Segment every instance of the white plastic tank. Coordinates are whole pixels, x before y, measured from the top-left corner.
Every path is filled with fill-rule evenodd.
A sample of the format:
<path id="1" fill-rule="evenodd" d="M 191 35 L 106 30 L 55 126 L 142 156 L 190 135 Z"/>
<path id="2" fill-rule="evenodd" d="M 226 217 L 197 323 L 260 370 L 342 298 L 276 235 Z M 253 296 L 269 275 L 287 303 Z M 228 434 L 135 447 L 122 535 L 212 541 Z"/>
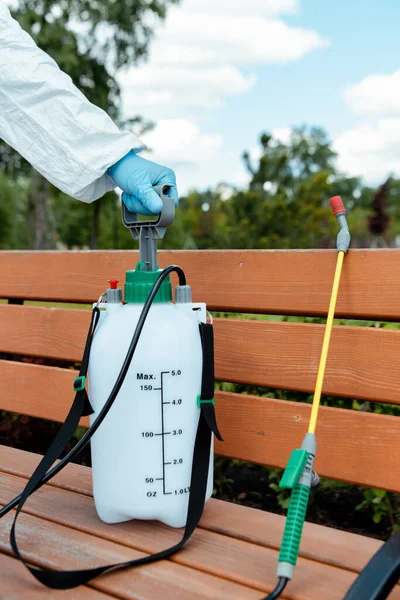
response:
<path id="1" fill-rule="evenodd" d="M 113 523 L 136 519 L 155 519 L 174 527 L 182 527 L 186 524 L 194 445 L 200 411 L 196 402 L 201 390 L 202 366 L 202 351 L 198 322 L 207 320 L 205 304 L 171 304 L 171 281 L 165 280 L 148 316 L 126 378 L 112 407 L 91 441 L 94 500 L 99 517 L 105 522 Z M 92 344 L 89 368 L 89 397 L 94 410 L 91 420 L 93 422 L 109 396 L 125 358 L 145 300 L 159 272 L 145 271 L 127 271 L 127 282 L 125 286 L 125 305 L 119 302 L 106 304 Z M 211 496 L 213 484 L 213 453 L 211 449 L 207 499 Z"/>

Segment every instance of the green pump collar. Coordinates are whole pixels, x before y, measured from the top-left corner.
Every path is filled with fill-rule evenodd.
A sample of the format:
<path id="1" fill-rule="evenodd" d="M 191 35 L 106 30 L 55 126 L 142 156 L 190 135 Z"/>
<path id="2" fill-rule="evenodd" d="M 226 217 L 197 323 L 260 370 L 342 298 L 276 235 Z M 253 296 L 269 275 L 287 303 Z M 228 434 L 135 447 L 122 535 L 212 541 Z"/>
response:
<path id="1" fill-rule="evenodd" d="M 155 282 L 162 271 L 161 269 L 150 271 L 142 270 L 145 265 L 143 262 L 138 262 L 135 270 L 130 270 L 126 272 L 126 280 L 124 288 L 124 298 L 126 303 L 133 303 L 144 304 L 148 297 Z M 156 296 L 154 301 L 155 303 L 170 302 L 172 301 L 172 288 L 169 275 L 162 284 L 159 291 Z"/>

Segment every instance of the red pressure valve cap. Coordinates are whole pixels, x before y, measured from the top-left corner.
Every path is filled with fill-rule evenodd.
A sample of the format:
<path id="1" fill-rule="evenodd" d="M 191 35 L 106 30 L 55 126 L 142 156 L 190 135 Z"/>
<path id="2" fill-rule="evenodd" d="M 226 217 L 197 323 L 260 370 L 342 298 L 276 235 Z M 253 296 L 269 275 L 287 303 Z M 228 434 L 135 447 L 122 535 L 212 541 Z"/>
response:
<path id="1" fill-rule="evenodd" d="M 330 203 L 334 214 L 335 216 L 340 213 L 346 213 L 346 209 L 345 208 L 341 197 L 339 196 L 335 196 L 330 199 Z"/>
<path id="2" fill-rule="evenodd" d="M 117 289 L 117 285 L 119 282 L 119 280 L 109 280 L 110 288 L 113 289 Z"/>

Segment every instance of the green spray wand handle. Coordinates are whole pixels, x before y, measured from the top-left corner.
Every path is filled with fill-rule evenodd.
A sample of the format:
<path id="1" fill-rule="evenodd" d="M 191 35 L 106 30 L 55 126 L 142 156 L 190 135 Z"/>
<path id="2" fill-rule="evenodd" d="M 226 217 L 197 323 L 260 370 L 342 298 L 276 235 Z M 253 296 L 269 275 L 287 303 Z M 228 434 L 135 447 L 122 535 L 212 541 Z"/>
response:
<path id="1" fill-rule="evenodd" d="M 279 557 L 279 566 L 288 564 L 294 567 L 297 562 L 302 534 L 307 510 L 310 492 L 310 487 L 296 483 L 292 490 L 281 546 Z M 284 566 L 278 569 L 278 576 L 281 577 L 291 578 L 293 572 L 292 568 Z"/>
<path id="2" fill-rule="evenodd" d="M 278 578 L 292 579 L 295 566 L 297 562 L 303 529 L 309 500 L 310 488 L 318 483 L 319 479 L 313 470 L 313 466 L 316 450 L 316 439 L 314 434 L 307 433 L 303 441 L 302 448 L 293 451 L 281 481 L 279 487 L 292 490 L 279 557 L 278 568 Z"/>

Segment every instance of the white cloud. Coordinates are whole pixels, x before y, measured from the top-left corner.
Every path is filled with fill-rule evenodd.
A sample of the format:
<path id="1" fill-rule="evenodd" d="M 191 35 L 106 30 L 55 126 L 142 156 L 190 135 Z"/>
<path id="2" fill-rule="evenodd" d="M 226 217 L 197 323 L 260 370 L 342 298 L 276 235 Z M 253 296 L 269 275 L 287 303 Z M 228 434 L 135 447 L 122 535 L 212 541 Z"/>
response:
<path id="1" fill-rule="evenodd" d="M 201 161 L 192 165 L 178 165 L 175 169 L 180 194 L 183 195 L 192 189 L 203 190 L 210 188 L 216 188 L 218 184 L 225 183 L 241 188 L 245 186 L 249 183 L 250 177 L 241 162 L 240 156 L 233 152 L 229 152 L 226 148 L 221 148 L 213 159 L 206 157 Z"/>
<path id="2" fill-rule="evenodd" d="M 123 93 L 123 111 L 129 116 L 141 112 L 154 119 L 166 116 L 177 116 L 182 114 L 182 109 L 202 108 L 211 109 L 221 105 L 226 96 L 247 93 L 255 83 L 255 77 L 247 71 L 257 65 L 268 64 L 280 64 L 300 59 L 311 51 L 327 44 L 327 40 L 314 31 L 290 26 L 275 15 L 295 11 L 298 3 L 293 0 L 229 0 L 184 0 L 179 6 L 170 8 L 165 24 L 158 27 L 151 49 L 148 62 L 140 67 L 121 72 L 119 78 Z"/>
<path id="3" fill-rule="evenodd" d="M 199 13 L 203 13 L 236 14 L 250 14 L 267 15 L 290 14 L 297 12 L 298 8 L 298 0 L 249 0 L 245 1 L 241 0 L 186 0 L 185 4 L 188 9 Z"/>
<path id="4" fill-rule="evenodd" d="M 229 63 L 229 64 L 244 65 L 283 63 L 301 58 L 313 49 L 326 45 L 327 41 L 314 31 L 289 26 L 280 19 L 264 17 L 259 14 L 242 15 L 229 13 L 224 15 L 213 12 L 200 14 L 188 12 L 183 4 L 182 10 L 176 9 L 171 13 L 164 31 L 160 33 L 153 46 L 151 57 L 154 62 L 167 66 L 176 65 L 211 65 Z"/>
<path id="5" fill-rule="evenodd" d="M 167 163 L 173 167 L 191 164 L 210 159 L 214 159 L 222 145 L 222 137 L 218 134 L 206 134 L 202 133 L 197 125 L 188 119 L 164 119 L 159 121 L 155 128 L 147 133 L 142 138 L 151 151 L 151 159 L 161 163 Z"/>
<path id="6" fill-rule="evenodd" d="M 272 130 L 272 137 L 279 142 L 285 145 L 289 143 L 291 138 L 292 132 L 292 128 L 290 127 L 282 127 L 280 128 L 276 128 Z"/>
<path id="7" fill-rule="evenodd" d="M 203 133 L 197 125 L 189 119 L 161 119 L 154 129 L 142 137 L 152 152 L 142 154 L 151 160 L 170 166 L 176 172 L 179 190 L 182 195 L 192 188 L 203 190 L 211 186 L 214 187 L 225 181 L 240 187 L 246 185 L 249 180 L 249 174 L 245 169 L 240 155 L 231 150 L 224 148 L 222 136 L 218 134 L 208 133 Z"/>
<path id="8" fill-rule="evenodd" d="M 354 126 L 340 135 L 334 143 L 334 147 L 338 154 L 338 163 L 341 170 L 352 175 L 361 176 L 370 184 L 378 184 L 391 173 L 400 176 L 400 70 L 391 74 L 372 74 L 345 89 L 343 96 L 347 104 L 359 117 L 359 122 Z"/>
<path id="9" fill-rule="evenodd" d="M 300 59 L 313 50 L 325 46 L 328 42 L 315 31 L 290 26 L 282 19 L 282 15 L 296 13 L 299 0 L 183 0 L 178 6 L 170 8 L 165 22 L 158 26 L 150 51 L 149 60 L 140 67 L 123 71 L 118 75 L 122 91 L 122 103 L 125 116 L 140 114 L 159 123 L 154 130 L 143 138 L 153 150 L 150 158 L 175 168 L 181 192 L 196 186 L 199 190 L 226 181 L 239 186 L 248 184 L 249 176 L 241 161 L 240 152 L 223 146 L 222 135 L 206 132 L 207 120 L 213 109 L 223 106 L 228 97 L 247 93 L 256 85 L 255 66 L 270 64 L 281 64 Z"/>
<path id="10" fill-rule="evenodd" d="M 218 107 L 221 103 L 223 97 L 246 92 L 251 89 L 255 80 L 253 76 L 245 76 L 237 68 L 227 65 L 196 69 L 172 67 L 167 69 L 154 65 L 149 66 L 119 74 L 119 81 L 123 88 L 124 112 L 128 114 L 141 113 L 147 115 L 155 113 L 160 116 L 181 112 L 182 108 L 191 107 L 210 109 Z"/>
<path id="11" fill-rule="evenodd" d="M 358 114 L 373 117 L 395 117 L 400 116 L 400 70 L 391 74 L 373 74 L 366 77 L 354 85 L 348 87 L 344 92 L 344 98 L 350 108 Z"/>
<path id="12" fill-rule="evenodd" d="M 339 154 L 338 163 L 341 170 L 354 176 L 363 176 L 366 181 L 372 184 L 380 182 L 391 173 L 400 176 L 400 118 L 380 119 L 377 123 L 362 122 L 339 136 L 334 143 L 334 148 Z"/>

